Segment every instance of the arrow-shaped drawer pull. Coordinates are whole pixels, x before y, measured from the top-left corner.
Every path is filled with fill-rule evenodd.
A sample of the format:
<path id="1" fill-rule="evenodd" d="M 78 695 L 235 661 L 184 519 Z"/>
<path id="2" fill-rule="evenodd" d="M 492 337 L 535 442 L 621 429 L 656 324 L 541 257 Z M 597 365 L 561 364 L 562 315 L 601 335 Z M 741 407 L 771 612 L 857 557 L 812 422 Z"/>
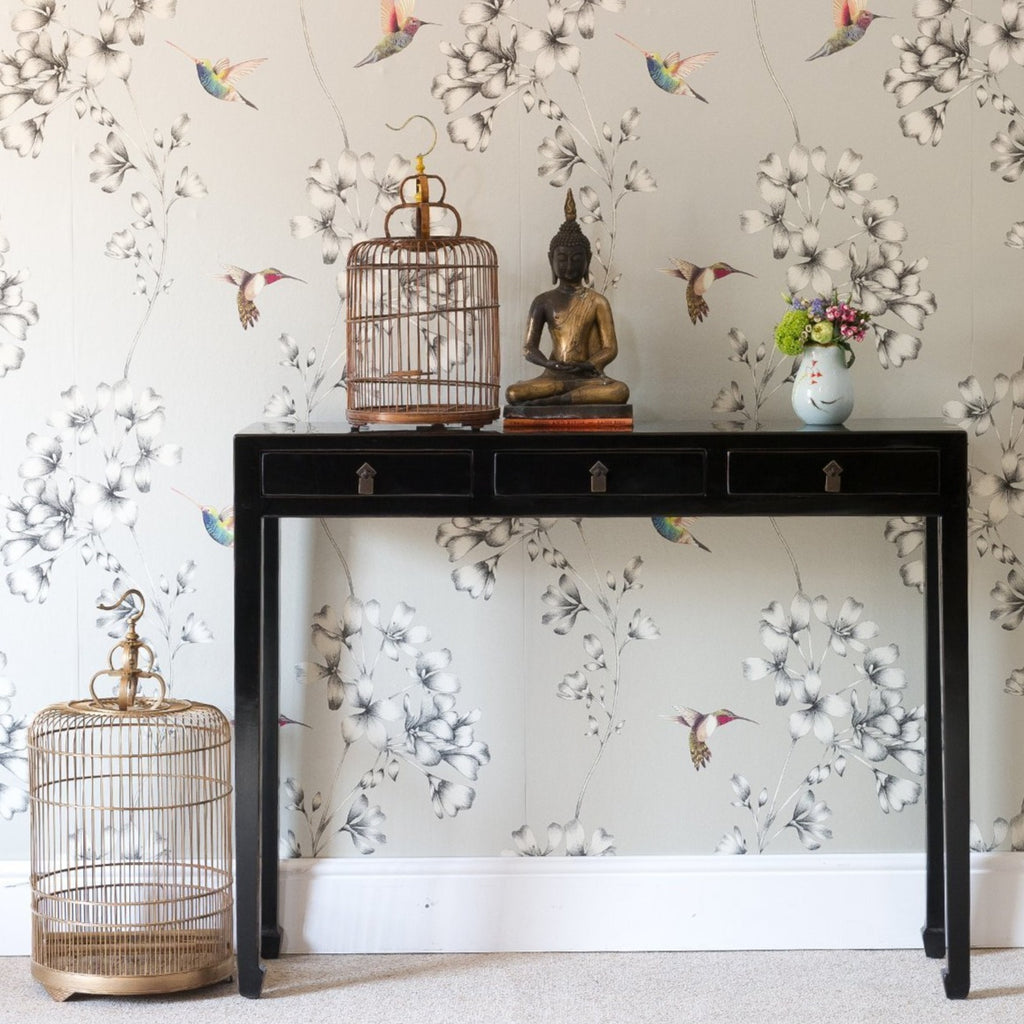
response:
<path id="1" fill-rule="evenodd" d="M 826 493 L 841 493 L 841 475 L 843 471 L 842 466 L 834 459 L 822 468 L 825 475 L 825 487 L 824 489 Z"/>
<path id="2" fill-rule="evenodd" d="M 590 468 L 589 472 L 591 477 L 590 488 L 591 493 L 606 493 L 607 489 L 607 483 L 608 467 L 604 465 L 601 461 L 596 461 Z"/>
<path id="3" fill-rule="evenodd" d="M 376 472 L 372 466 L 365 461 L 356 472 L 358 479 L 358 488 L 357 493 L 360 495 L 374 495 L 374 479 Z"/>

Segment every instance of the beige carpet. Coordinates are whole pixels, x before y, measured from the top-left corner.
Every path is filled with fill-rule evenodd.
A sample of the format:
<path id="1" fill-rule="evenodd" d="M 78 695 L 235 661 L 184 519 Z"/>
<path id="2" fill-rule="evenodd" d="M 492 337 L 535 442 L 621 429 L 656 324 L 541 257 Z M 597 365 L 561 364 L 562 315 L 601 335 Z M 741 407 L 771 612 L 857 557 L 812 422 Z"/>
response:
<path id="1" fill-rule="evenodd" d="M 242 1000 L 230 983 L 176 996 L 123 998 L 77 996 L 62 1004 L 54 1003 L 31 977 L 27 958 L 0 958 L 0 1023 L 99 1022 L 106 1024 L 138 1024 L 146 1020 L 196 1023 L 273 1021 L 279 1024 L 661 1024 L 943 1024 L 947 1022 L 1019 1022 L 1024 1020 L 1024 950 L 976 950 L 972 957 L 973 994 L 967 1001 L 949 1002 L 943 996 L 939 964 L 916 951 L 818 951 L 695 953 L 477 954 L 361 956 L 293 956 L 270 962 L 262 999 Z"/>

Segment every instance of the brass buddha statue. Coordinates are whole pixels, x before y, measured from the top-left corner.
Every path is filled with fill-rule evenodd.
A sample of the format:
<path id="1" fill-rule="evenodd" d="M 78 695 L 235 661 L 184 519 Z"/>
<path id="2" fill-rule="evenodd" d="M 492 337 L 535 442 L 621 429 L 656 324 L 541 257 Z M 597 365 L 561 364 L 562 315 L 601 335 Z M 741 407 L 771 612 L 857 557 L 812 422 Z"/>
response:
<path id="1" fill-rule="evenodd" d="M 629 398 L 629 386 L 606 375 L 603 369 L 618 355 L 618 344 L 610 305 L 605 297 L 584 283 L 588 277 L 592 253 L 590 244 L 577 222 L 573 193 L 569 190 L 565 205 L 565 221 L 551 241 L 548 254 L 555 287 L 535 297 L 529 312 L 524 350 L 526 361 L 544 368 L 538 376 L 512 384 L 505 390 L 509 406 L 582 405 L 623 405 Z M 540 344 L 545 324 L 551 336 L 550 356 L 541 351 Z"/>

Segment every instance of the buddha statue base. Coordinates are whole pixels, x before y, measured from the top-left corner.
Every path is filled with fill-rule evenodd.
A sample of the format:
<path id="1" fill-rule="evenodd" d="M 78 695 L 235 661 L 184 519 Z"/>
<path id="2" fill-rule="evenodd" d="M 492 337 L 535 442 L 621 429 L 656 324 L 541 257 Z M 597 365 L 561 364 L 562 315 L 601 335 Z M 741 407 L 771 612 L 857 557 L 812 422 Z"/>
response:
<path id="1" fill-rule="evenodd" d="M 632 404 L 574 404 L 552 405 L 520 404 L 505 406 L 503 412 L 503 429 L 507 431 L 518 430 L 547 431 L 631 431 L 634 425 Z"/>

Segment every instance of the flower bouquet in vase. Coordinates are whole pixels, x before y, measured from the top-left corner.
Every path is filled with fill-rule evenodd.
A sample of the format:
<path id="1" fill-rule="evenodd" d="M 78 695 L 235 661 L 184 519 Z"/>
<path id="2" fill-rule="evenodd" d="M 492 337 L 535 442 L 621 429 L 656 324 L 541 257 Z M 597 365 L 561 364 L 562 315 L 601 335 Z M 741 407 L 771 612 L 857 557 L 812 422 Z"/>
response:
<path id="1" fill-rule="evenodd" d="M 841 300 L 834 291 L 831 297 L 809 299 L 785 296 L 789 308 L 777 325 L 775 331 L 776 346 L 786 355 L 798 357 L 792 392 L 793 409 L 801 420 L 810 425 L 839 425 L 849 417 L 854 405 L 853 381 L 849 369 L 856 358 L 852 343 L 862 341 L 871 315 Z"/>

